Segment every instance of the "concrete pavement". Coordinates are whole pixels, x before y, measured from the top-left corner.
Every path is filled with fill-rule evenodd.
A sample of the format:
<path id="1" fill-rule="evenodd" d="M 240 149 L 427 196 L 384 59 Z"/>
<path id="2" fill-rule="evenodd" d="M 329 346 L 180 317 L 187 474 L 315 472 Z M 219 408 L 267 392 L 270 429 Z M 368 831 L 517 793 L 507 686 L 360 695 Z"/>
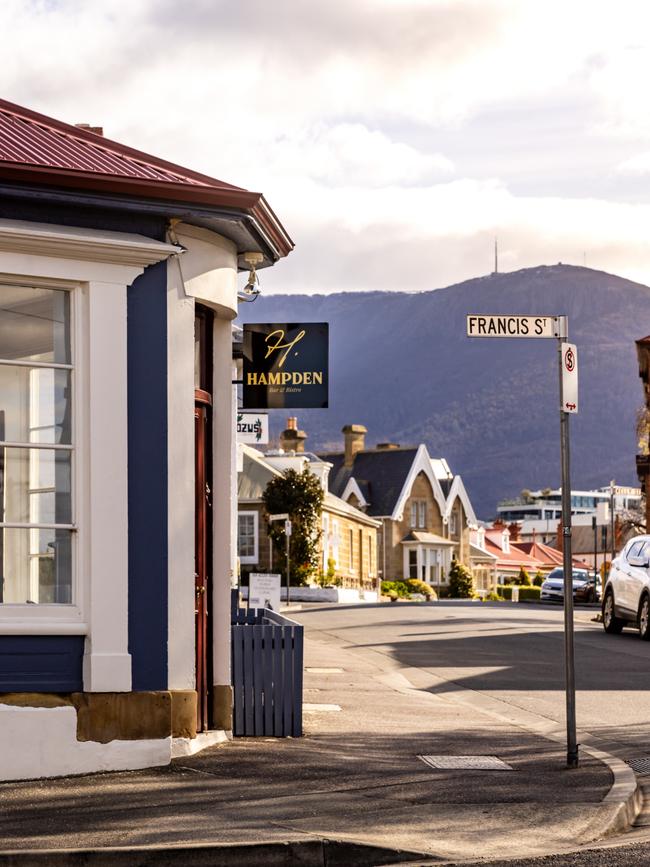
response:
<path id="1" fill-rule="evenodd" d="M 50 781 L 0 784 L 0 864 L 127 863 L 102 859 L 103 847 L 145 847 L 131 863 L 290 864 L 385 864 L 407 858 L 433 858 L 436 862 L 539 855 L 587 843 L 621 826 L 621 792 L 610 792 L 615 779 L 609 765 L 583 752 L 579 770 L 564 768 L 564 750 L 551 731 L 536 730 L 523 719 L 507 719 L 471 695 L 471 690 L 418 688 L 417 672 L 402 667 L 391 657 L 328 632 L 325 614 L 314 628 L 307 628 L 305 688 L 305 737 L 298 739 L 241 739 L 174 762 L 170 768 Z M 424 763 L 418 756 L 497 756 L 513 770 L 439 770 Z M 382 614 L 394 624 L 404 606 L 387 606 Z M 326 854 L 320 839 L 339 841 Z M 626 786 L 618 766 L 618 786 Z M 243 848 L 238 844 L 257 844 L 257 850 Z M 179 846 L 192 846 L 191 850 L 170 851 Z M 348 848 L 356 843 L 375 848 Z"/>

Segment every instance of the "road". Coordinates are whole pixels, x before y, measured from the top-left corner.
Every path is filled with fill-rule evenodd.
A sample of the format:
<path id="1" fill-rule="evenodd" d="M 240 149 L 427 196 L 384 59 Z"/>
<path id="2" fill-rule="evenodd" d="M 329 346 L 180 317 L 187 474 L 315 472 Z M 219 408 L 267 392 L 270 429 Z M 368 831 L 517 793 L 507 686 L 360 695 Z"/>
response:
<path id="1" fill-rule="evenodd" d="M 453 689 L 468 690 L 467 696 L 491 701 L 506 714 L 529 713 L 564 726 L 565 712 L 563 636 L 563 609 L 543 605 L 447 601 L 433 604 L 402 604 L 303 610 L 294 615 L 313 634 L 330 635 L 361 651 L 380 654 L 402 669 L 411 683 L 421 689 L 440 694 Z M 576 699 L 578 731 L 593 735 L 593 744 L 627 761 L 647 759 L 650 784 L 650 643 L 642 642 L 635 631 L 625 630 L 621 636 L 606 636 L 601 624 L 592 621 L 598 610 L 578 607 L 575 614 Z M 635 846 L 582 854 L 573 861 L 568 855 L 521 864 L 650 864 L 650 816 L 642 813 L 635 828 L 624 837 Z"/>

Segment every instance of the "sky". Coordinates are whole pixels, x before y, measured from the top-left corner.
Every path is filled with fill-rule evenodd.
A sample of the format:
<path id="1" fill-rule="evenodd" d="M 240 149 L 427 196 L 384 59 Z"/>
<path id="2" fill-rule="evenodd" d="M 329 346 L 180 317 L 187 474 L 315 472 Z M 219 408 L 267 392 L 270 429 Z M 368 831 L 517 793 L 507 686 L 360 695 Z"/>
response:
<path id="1" fill-rule="evenodd" d="M 2 97 L 64 121 L 103 126 L 108 137 L 265 195 L 297 246 L 287 259 L 260 274 L 262 292 L 325 292 L 359 290 L 430 290 L 489 273 L 494 267 L 494 238 L 498 237 L 499 271 L 562 262 L 606 270 L 650 285 L 650 4 L 642 0 L 310 0 L 3 0 Z"/>

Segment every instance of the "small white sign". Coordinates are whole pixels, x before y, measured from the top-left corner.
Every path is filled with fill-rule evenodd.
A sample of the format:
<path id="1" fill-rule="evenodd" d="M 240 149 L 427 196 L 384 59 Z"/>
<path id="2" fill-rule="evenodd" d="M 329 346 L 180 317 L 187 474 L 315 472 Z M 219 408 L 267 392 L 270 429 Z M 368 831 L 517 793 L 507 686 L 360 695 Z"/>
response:
<path id="1" fill-rule="evenodd" d="M 278 612 L 280 611 L 281 578 L 280 574 L 259 573 L 252 573 L 249 577 L 249 600 L 248 605 L 249 609 L 258 608 L 268 608 Z"/>
<path id="2" fill-rule="evenodd" d="M 565 317 L 558 316 L 530 315 L 492 315 L 470 314 L 467 317 L 467 336 L 472 337 L 540 338 L 555 338 L 563 336 L 562 328 Z"/>
<path id="3" fill-rule="evenodd" d="M 237 412 L 237 440 L 246 444 L 259 445 L 265 445 L 269 443 L 269 429 L 268 414 L 264 413 L 242 412 Z"/>
<path id="4" fill-rule="evenodd" d="M 285 520 L 285 535 L 289 538 L 292 534 L 292 524 L 291 520 Z"/>
<path id="5" fill-rule="evenodd" d="M 577 349 L 576 345 L 568 343 L 562 343 L 562 411 L 569 413 L 578 413 L 578 362 Z"/>

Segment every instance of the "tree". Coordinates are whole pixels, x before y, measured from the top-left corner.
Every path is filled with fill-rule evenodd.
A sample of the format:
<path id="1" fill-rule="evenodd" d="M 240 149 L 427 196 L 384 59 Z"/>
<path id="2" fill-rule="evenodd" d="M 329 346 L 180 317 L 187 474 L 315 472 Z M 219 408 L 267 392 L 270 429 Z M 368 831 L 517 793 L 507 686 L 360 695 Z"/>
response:
<path id="1" fill-rule="evenodd" d="M 449 573 L 449 594 L 451 598 L 474 598 L 474 585 L 472 573 L 461 563 L 454 558 Z"/>
<path id="2" fill-rule="evenodd" d="M 324 494 L 321 484 L 315 475 L 306 467 L 300 474 L 290 468 L 281 476 L 276 477 L 269 482 L 262 496 L 263 503 L 268 514 L 288 513 L 292 524 L 292 534 L 290 540 L 290 552 L 291 584 L 296 585 L 304 585 L 311 576 L 318 572 L 319 562 L 320 521 Z M 284 522 L 269 522 L 268 529 L 281 570 L 286 573 L 286 538 Z"/>
<path id="3" fill-rule="evenodd" d="M 512 582 L 522 586 L 531 586 L 532 582 L 530 575 L 526 569 L 522 565 L 520 568 L 519 574 L 515 582 Z"/>

